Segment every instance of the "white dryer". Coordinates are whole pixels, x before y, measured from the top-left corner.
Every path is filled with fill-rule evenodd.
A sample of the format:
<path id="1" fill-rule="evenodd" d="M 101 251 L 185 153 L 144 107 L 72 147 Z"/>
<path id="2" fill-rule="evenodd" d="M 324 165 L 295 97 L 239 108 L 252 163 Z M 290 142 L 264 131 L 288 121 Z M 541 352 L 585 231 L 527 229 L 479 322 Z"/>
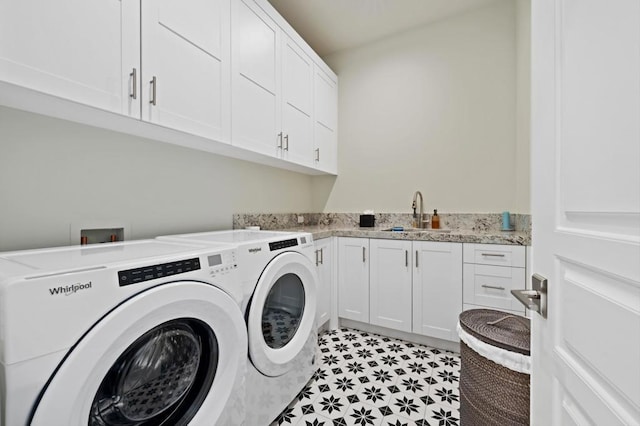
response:
<path id="1" fill-rule="evenodd" d="M 0 253 L 0 393 L 2 400 L 0 425 L 124 426 L 131 425 L 238 425 L 244 422 L 244 384 L 246 373 L 247 337 L 244 321 L 240 308 L 241 296 L 235 248 L 204 246 L 150 240 L 5 253 Z"/>
<path id="2" fill-rule="evenodd" d="M 314 252 L 312 235 L 308 233 L 299 233 L 243 230 L 234 230 L 161 237 L 168 240 L 210 244 L 229 243 L 238 245 L 238 264 L 244 291 L 243 306 L 248 331 L 249 349 L 247 376 L 247 426 L 264 426 L 269 424 L 296 396 L 313 375 L 317 342 L 316 315 L 318 277 L 312 259 Z"/>

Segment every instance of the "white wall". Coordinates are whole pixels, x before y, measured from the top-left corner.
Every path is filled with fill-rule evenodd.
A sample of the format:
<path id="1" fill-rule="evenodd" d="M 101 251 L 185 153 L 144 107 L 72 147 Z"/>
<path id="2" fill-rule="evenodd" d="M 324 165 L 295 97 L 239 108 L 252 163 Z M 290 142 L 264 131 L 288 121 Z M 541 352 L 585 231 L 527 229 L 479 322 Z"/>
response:
<path id="1" fill-rule="evenodd" d="M 516 36 L 517 46 L 517 68 L 516 72 L 517 78 L 517 110 L 516 159 L 516 211 L 524 213 L 530 213 L 530 106 L 531 98 L 530 94 L 531 76 L 530 70 L 531 64 L 531 0 L 517 0 L 516 16 L 517 32 Z"/>
<path id="2" fill-rule="evenodd" d="M 161 234 L 232 227 L 232 214 L 239 212 L 310 212 L 312 207 L 311 177 L 304 175 L 139 138 L 6 108 L 0 107 L 0 251 L 70 244 L 70 225 L 97 222 L 116 222 L 130 225 L 133 239 L 153 237 Z"/>
<path id="3" fill-rule="evenodd" d="M 519 167 L 528 161 L 528 151 L 517 144 L 517 84 L 527 87 L 527 82 L 517 80 L 517 36 L 516 1 L 500 0 L 484 7 L 358 48 L 334 54 L 324 58 L 339 76 L 339 175 L 335 180 L 327 177 L 314 178 L 314 208 L 330 212 L 359 211 L 370 208 L 383 212 L 409 212 L 414 191 L 419 190 L 424 194 L 427 209 L 437 208 L 443 212 L 500 212 L 504 209 L 528 214 L 528 204 L 516 201 L 521 198 L 528 200 L 528 171 L 518 174 Z M 526 50 L 520 54 L 528 57 L 528 46 L 524 42 L 518 45 Z"/>

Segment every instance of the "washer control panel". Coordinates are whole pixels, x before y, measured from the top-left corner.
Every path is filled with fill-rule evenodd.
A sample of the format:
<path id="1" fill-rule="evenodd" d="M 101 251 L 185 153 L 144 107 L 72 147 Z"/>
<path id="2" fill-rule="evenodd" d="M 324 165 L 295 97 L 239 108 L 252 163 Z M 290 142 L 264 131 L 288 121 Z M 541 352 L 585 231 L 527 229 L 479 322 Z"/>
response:
<path id="1" fill-rule="evenodd" d="M 237 269 L 236 250 L 225 250 L 206 256 L 211 278 L 229 274 L 231 272 Z"/>
<path id="2" fill-rule="evenodd" d="M 135 268 L 118 272 L 119 286 L 125 286 L 135 284 L 151 280 L 193 271 L 201 270 L 199 258 L 192 258 L 183 260 Z"/>

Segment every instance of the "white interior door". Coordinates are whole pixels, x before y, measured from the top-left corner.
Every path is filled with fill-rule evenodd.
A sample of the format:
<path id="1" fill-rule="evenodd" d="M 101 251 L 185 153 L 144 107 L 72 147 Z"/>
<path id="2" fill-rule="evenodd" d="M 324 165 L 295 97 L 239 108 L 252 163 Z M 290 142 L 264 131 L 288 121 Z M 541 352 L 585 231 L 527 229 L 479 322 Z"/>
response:
<path id="1" fill-rule="evenodd" d="M 640 425 L 640 3 L 636 0 L 545 0 L 532 2 L 532 159 L 533 271 L 548 278 L 548 319 L 532 314 L 532 425 Z"/>

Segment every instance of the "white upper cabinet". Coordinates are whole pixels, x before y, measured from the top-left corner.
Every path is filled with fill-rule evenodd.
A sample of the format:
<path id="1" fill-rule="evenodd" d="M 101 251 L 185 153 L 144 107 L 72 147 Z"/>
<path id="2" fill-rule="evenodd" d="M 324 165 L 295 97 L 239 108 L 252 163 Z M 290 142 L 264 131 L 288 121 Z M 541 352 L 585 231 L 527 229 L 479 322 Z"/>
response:
<path id="1" fill-rule="evenodd" d="M 142 0 L 142 118 L 153 123 L 223 142 L 230 143 L 230 0 Z"/>
<path id="2" fill-rule="evenodd" d="M 139 31 L 140 13 L 138 1 L 103 0 L 98 2 L 78 0 L 64 0 L 49 2 L 33 0 L 16 1 L 1 1 L 0 6 L 0 80 L 11 84 L 109 111 L 136 117 L 140 116 L 139 97 L 132 98 L 134 87 L 137 83 L 133 78 L 140 75 L 140 36 Z"/>
<path id="3" fill-rule="evenodd" d="M 233 145 L 271 156 L 278 156 L 283 142 L 280 129 L 281 115 L 281 89 L 280 85 L 281 63 L 280 53 L 281 35 L 280 29 L 270 17 L 252 1 L 234 0 L 232 6 L 232 135 Z"/>
<path id="4" fill-rule="evenodd" d="M 322 61 L 266 0 L 110 0 L 96 1 L 62 0 L 51 2 L 24 0 L 0 2 L 0 105 L 24 110 L 196 149 L 310 174 L 336 173 L 335 159 L 337 108 L 337 78 Z"/>
<path id="5" fill-rule="evenodd" d="M 233 45 L 232 90 L 233 144 L 262 154 L 279 158 L 309 167 L 313 167 L 313 61 L 261 8 L 251 1 L 238 0 L 233 4 L 232 33 Z"/>
<path id="6" fill-rule="evenodd" d="M 338 99 L 338 90 L 337 81 L 326 73 L 316 65 L 314 73 L 314 139 L 315 143 L 314 156 L 315 167 L 325 172 L 337 174 L 337 133 L 338 111 L 337 107 Z"/>
<path id="7" fill-rule="evenodd" d="M 284 159 L 303 165 L 313 166 L 313 140 L 314 136 L 313 117 L 314 98 L 313 93 L 313 82 L 314 64 L 309 56 L 289 37 L 285 35 L 283 39 L 282 62 L 282 124 L 283 140 L 282 155 Z"/>

